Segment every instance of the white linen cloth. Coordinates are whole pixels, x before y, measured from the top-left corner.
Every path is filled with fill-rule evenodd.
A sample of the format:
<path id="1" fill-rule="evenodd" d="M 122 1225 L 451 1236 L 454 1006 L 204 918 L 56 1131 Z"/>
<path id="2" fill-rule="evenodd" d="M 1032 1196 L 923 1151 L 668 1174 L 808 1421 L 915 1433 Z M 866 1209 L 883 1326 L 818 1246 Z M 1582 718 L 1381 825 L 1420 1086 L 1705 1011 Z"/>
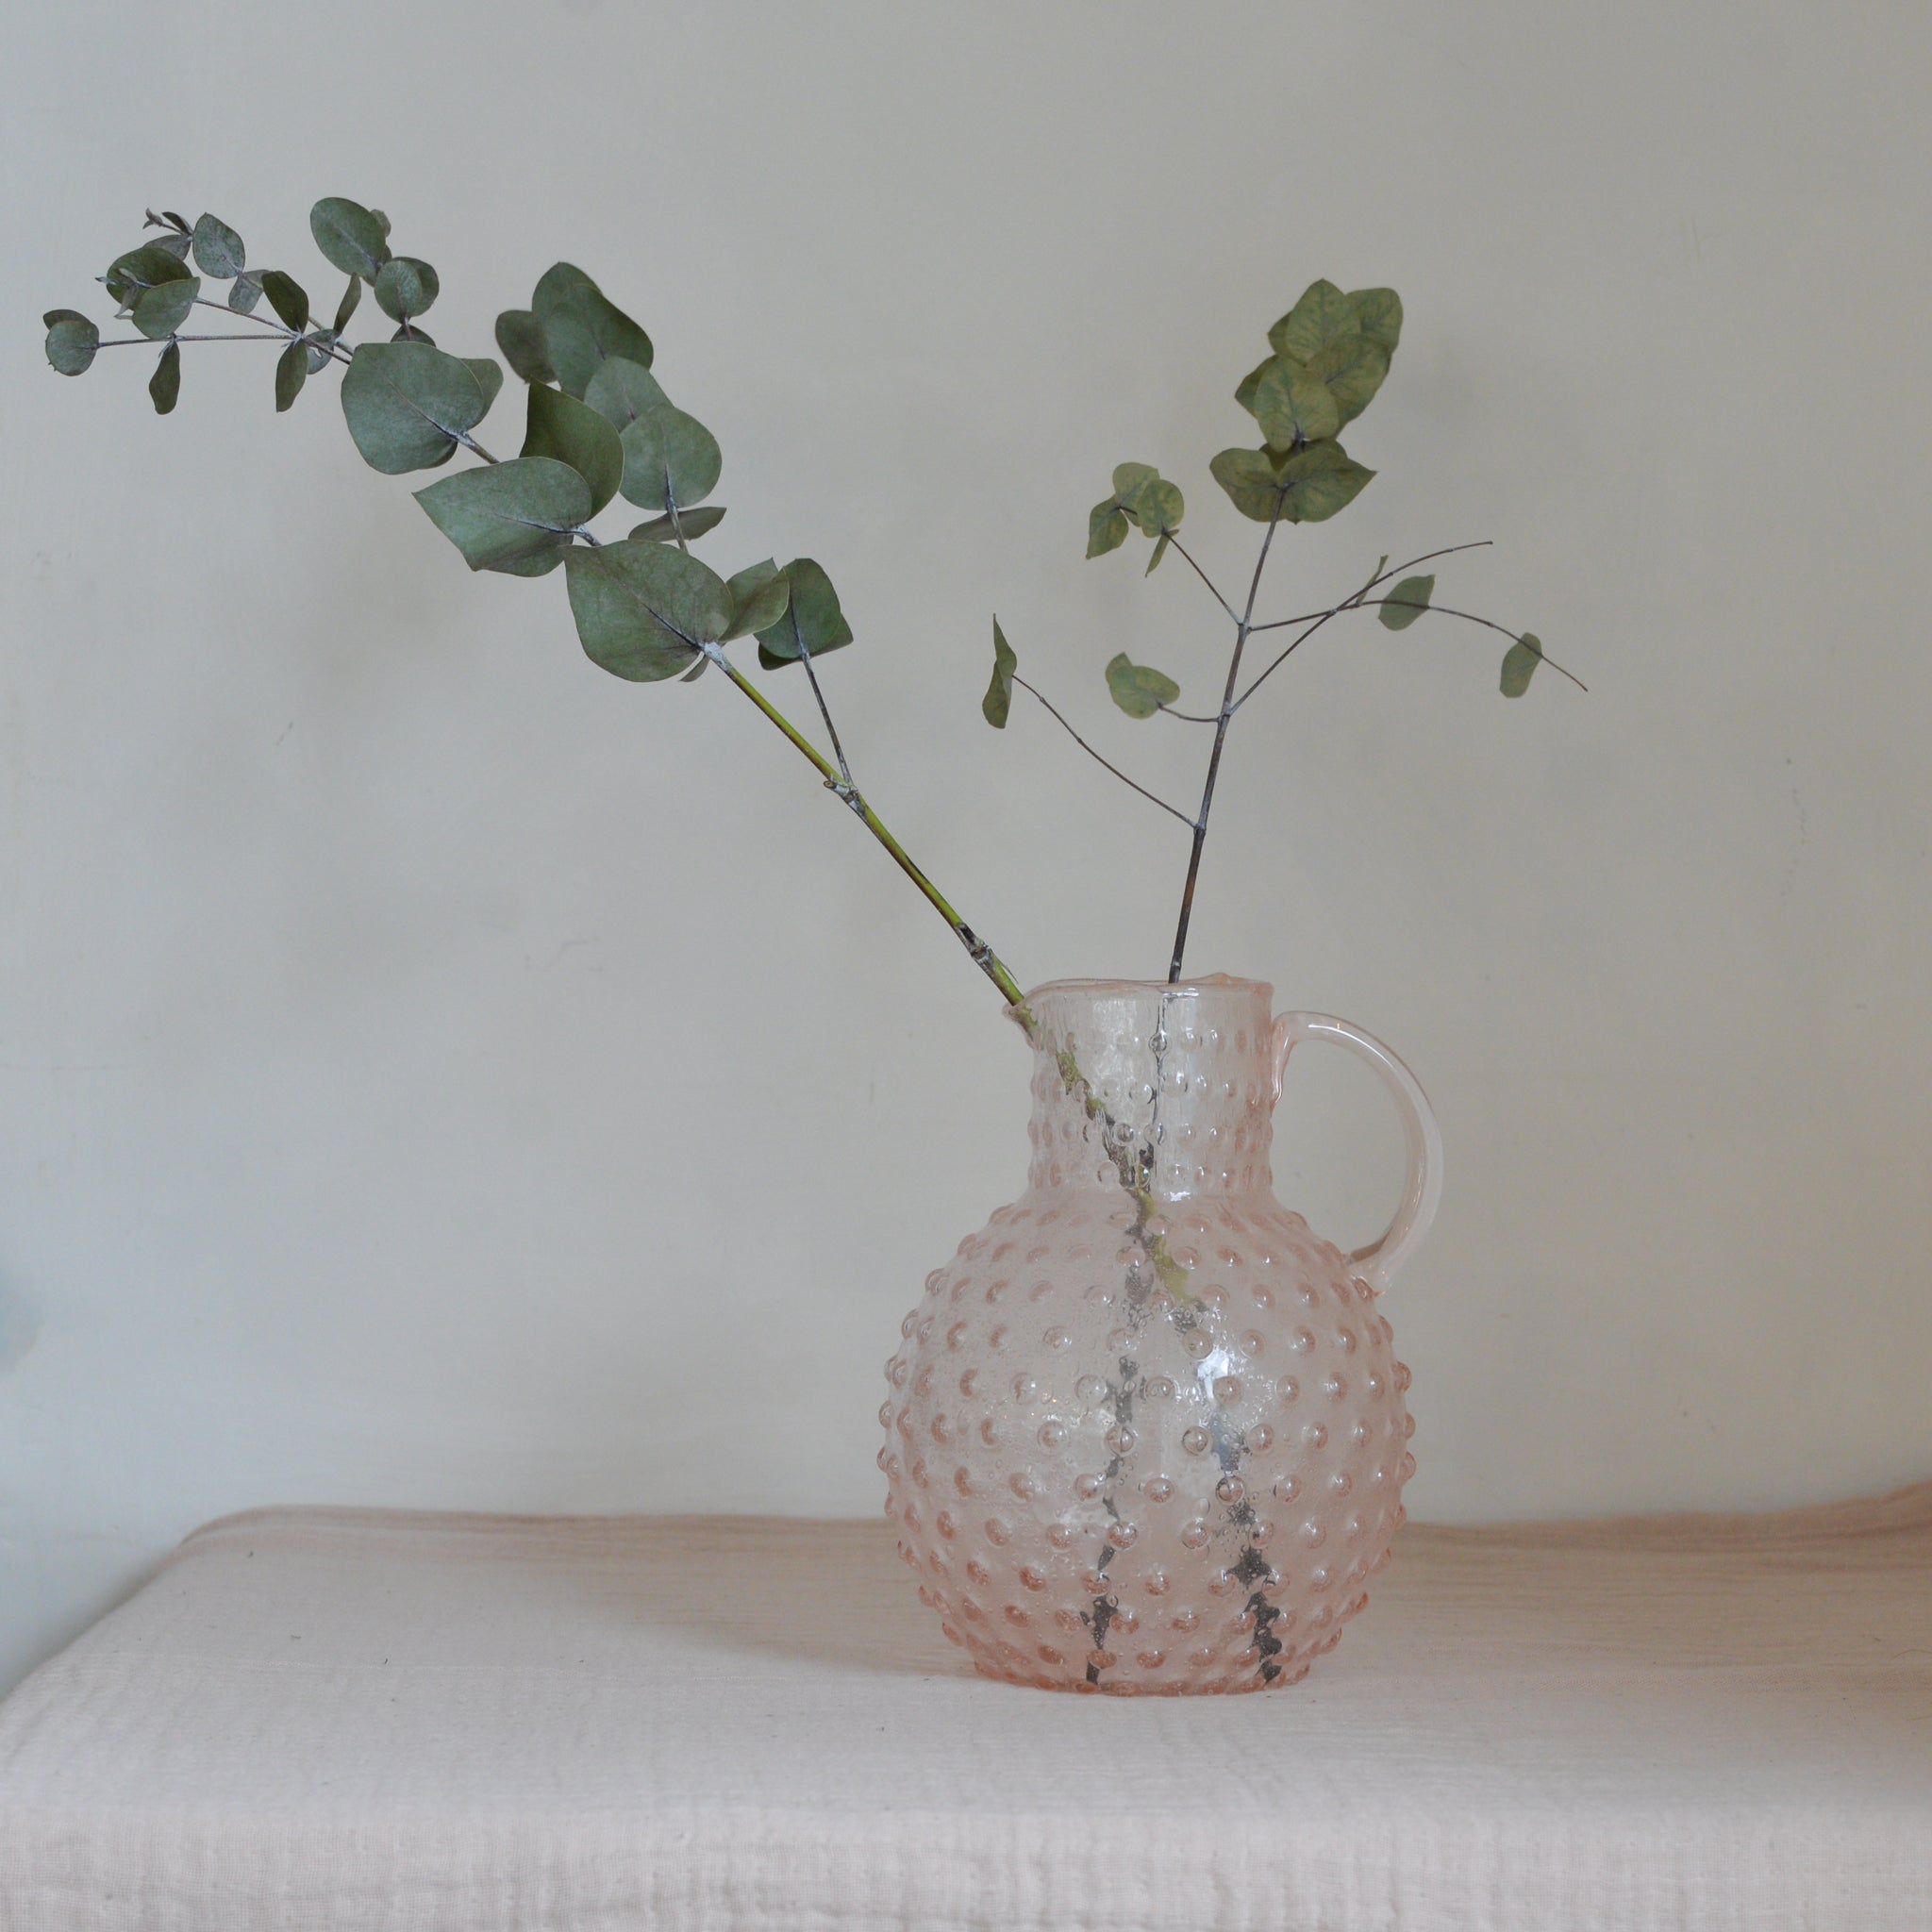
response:
<path id="1" fill-rule="evenodd" d="M 1124 1700 L 1018 1690 L 970 1675 L 919 1604 L 883 1524 L 726 1519 L 522 1519 L 277 1508 L 198 1530 L 148 1585 L 0 1705 L 0 1928 L 31 1932 L 1924 1932 L 1932 1923 L 1932 1484 L 1880 1500 L 1793 1513 L 1457 1530 L 1409 1526 L 1367 1611 L 1300 1688 L 1231 1698 Z"/>

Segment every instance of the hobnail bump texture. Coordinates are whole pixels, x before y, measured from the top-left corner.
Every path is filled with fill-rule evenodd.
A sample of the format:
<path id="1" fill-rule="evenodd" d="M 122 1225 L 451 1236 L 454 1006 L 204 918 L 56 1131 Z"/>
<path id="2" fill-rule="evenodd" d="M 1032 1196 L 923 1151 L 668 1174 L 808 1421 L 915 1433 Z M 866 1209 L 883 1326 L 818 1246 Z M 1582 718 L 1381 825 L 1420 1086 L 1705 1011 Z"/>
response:
<path id="1" fill-rule="evenodd" d="M 984 1674 L 1042 1688 L 1176 1693 L 1257 1690 L 1297 1682 L 1365 1603 L 1369 1579 L 1386 1565 L 1413 1462 L 1402 1366 L 1372 1277 L 1399 1258 L 1385 1243 L 1347 1257 L 1274 1199 L 1268 1157 L 1278 1059 L 1306 1032 L 1270 1023 L 1271 988 L 1218 978 L 1177 985 L 1064 981 L 1030 995 L 1024 1010 L 1036 1051 L 1028 1189 L 927 1278 L 924 1299 L 905 1320 L 882 1415 L 889 1512 L 924 1600 Z M 1434 1208 L 1437 1158 L 1405 1197 Z M 1405 1254 L 1425 1230 L 1426 1212 L 1401 1231 Z M 1428 1118 L 1419 1170 L 1437 1146 Z"/>

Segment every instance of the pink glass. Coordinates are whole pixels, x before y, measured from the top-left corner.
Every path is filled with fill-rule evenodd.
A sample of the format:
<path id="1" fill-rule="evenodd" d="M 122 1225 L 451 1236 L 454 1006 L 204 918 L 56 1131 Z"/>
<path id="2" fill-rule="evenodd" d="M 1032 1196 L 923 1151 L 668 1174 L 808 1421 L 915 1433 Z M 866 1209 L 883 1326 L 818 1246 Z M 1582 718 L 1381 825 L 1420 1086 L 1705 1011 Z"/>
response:
<path id="1" fill-rule="evenodd" d="M 1042 1688 L 1169 1693 L 1248 1690 L 1296 1683 L 1365 1603 L 1368 1579 L 1386 1565 L 1413 1462 L 1404 1394 L 1409 1379 L 1374 1297 L 1424 1237 L 1441 1195 L 1441 1135 L 1422 1089 L 1388 1048 L 1345 1022 L 1307 1012 L 1271 1017 L 1272 987 L 1219 976 L 1185 982 L 1060 981 L 1038 989 L 1016 1012 L 1036 1051 L 1028 1188 L 930 1276 L 889 1367 L 882 1465 L 902 1554 L 949 1636 L 987 1675 Z M 1400 1208 L 1381 1240 L 1345 1256 L 1274 1200 L 1269 1159 L 1273 1111 L 1292 1050 L 1313 1039 L 1345 1044 L 1378 1069 L 1396 1101 L 1407 1140 L 1409 1173 Z"/>

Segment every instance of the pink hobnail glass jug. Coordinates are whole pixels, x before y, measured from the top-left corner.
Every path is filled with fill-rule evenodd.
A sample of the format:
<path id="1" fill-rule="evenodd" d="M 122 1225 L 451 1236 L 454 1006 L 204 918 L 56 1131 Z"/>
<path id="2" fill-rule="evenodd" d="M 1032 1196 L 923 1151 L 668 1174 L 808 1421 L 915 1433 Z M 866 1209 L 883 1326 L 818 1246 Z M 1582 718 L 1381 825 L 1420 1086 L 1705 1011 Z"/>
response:
<path id="1" fill-rule="evenodd" d="M 1035 1052 L 1028 1187 L 929 1277 L 890 1364 L 881 1459 L 901 1552 L 949 1638 L 988 1675 L 1032 1686 L 1124 1693 L 1235 1691 L 1295 1684 L 1365 1603 L 1369 1580 L 1387 1563 L 1412 1463 L 1407 1384 L 1375 1298 L 1426 1234 L 1441 1194 L 1441 1134 L 1421 1086 L 1387 1047 L 1344 1021 L 1307 1012 L 1272 1016 L 1271 986 L 1220 976 L 1177 982 L 1065 980 L 1040 987 L 1014 1011 Z M 1376 1068 L 1396 1101 L 1407 1137 L 1409 1170 L 1400 1208 L 1380 1241 L 1345 1255 L 1274 1199 L 1269 1160 L 1273 1111 L 1294 1048 L 1318 1040 L 1346 1045 Z"/>

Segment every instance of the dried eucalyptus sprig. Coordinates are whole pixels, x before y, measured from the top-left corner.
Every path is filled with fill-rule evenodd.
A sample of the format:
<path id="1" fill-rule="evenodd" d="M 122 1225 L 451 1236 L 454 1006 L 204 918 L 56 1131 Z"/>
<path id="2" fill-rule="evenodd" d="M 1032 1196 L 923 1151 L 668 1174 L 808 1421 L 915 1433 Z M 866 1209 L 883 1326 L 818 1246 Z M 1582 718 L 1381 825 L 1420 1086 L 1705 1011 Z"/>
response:
<path id="1" fill-rule="evenodd" d="M 1180 686 L 1168 675 L 1118 654 L 1105 665 L 1105 682 L 1116 707 L 1138 721 L 1159 714 L 1215 727 L 1200 803 L 1191 816 L 1139 783 L 1092 748 L 1059 710 L 1018 673 L 1018 658 L 995 618 L 993 673 L 981 710 L 995 729 L 1007 727 L 1014 686 L 1025 690 L 1110 774 L 1191 829 L 1191 844 L 1168 978 L 1179 979 L 1223 750 L 1234 717 L 1275 670 L 1324 625 L 1345 611 L 1374 608 L 1386 628 L 1400 632 L 1429 610 L 1485 627 L 1511 639 L 1499 674 L 1504 696 L 1522 696 L 1538 664 L 1545 662 L 1583 689 L 1579 680 L 1546 656 L 1539 639 L 1466 611 L 1432 604 L 1436 575 L 1402 575 L 1421 564 L 1482 546 L 1486 541 L 1436 550 L 1390 571 L 1386 554 L 1363 588 L 1334 606 L 1296 617 L 1256 623 L 1254 614 L 1265 566 L 1279 525 L 1326 521 L 1351 504 L 1375 474 L 1351 458 L 1337 440 L 1341 428 L 1362 413 L 1386 380 L 1404 324 L 1401 298 L 1390 288 L 1345 292 L 1319 279 L 1270 330 L 1271 355 L 1241 381 L 1234 399 L 1257 418 L 1265 441 L 1259 449 L 1229 448 L 1213 458 L 1209 470 L 1238 511 L 1266 526 L 1243 607 L 1239 612 L 1179 541 L 1185 508 L 1182 491 L 1150 464 L 1128 462 L 1114 469 L 1112 492 L 1089 513 L 1089 558 L 1118 549 L 1136 527 L 1154 544 L 1143 575 L 1151 575 L 1172 547 L 1188 563 L 1235 629 L 1220 709 L 1207 714 L 1178 710 Z M 1248 641 L 1260 633 L 1288 627 L 1296 635 L 1243 690 L 1240 675 Z M 1402 579 L 1383 597 L 1371 594 L 1396 576 Z"/>
<path id="2" fill-rule="evenodd" d="M 803 756 L 920 891 L 1024 1023 L 1028 1018 L 1017 979 L 903 848 L 858 787 L 815 662 L 854 641 L 835 587 L 813 558 L 764 559 L 724 577 L 690 553 L 726 515 L 710 498 L 723 474 L 721 447 L 705 425 L 672 403 L 655 375 L 652 340 L 577 267 L 558 262 L 538 282 L 529 306 L 497 317 L 496 346 L 526 387 L 524 440 L 516 457 L 499 460 L 475 436 L 504 385 L 496 358 L 446 354 L 420 325 L 441 291 L 433 266 L 391 252 L 389 218 L 344 197 L 325 197 L 309 213 L 315 244 L 348 282 L 327 326 L 317 324 L 307 292 L 287 271 L 251 268 L 241 235 L 216 217 L 147 212 L 156 236 L 117 258 L 101 279 L 135 335 L 108 339 L 79 311 L 57 308 L 45 315 L 47 359 L 62 375 L 84 374 L 101 348 L 159 345 L 149 391 L 158 413 L 177 405 L 183 342 L 263 341 L 280 345 L 273 380 L 275 409 L 290 409 L 310 376 L 341 364 L 341 406 L 352 439 L 369 465 L 389 475 L 439 468 L 463 448 L 481 460 L 416 491 L 417 501 L 473 569 L 534 577 L 562 567 L 578 638 L 591 661 L 626 681 L 694 680 L 714 665 Z M 1456 545 L 1376 573 L 1347 599 L 1303 616 L 1256 623 L 1255 605 L 1279 525 L 1323 521 L 1348 506 L 1373 477 L 1335 440 L 1379 391 L 1401 334 L 1402 304 L 1391 290 L 1342 291 L 1320 280 L 1274 325 L 1270 356 L 1241 381 L 1235 397 L 1260 424 L 1262 447 L 1224 450 L 1209 469 L 1239 511 L 1267 526 L 1240 612 L 1181 543 L 1184 494 L 1149 464 L 1123 463 L 1089 520 L 1089 558 L 1121 547 L 1132 528 L 1151 540 L 1150 575 L 1173 548 L 1206 586 L 1236 632 L 1220 708 L 1208 714 L 1180 711 L 1175 680 L 1117 653 L 1104 672 L 1113 702 L 1134 719 L 1165 715 L 1215 729 L 1199 807 L 1191 816 L 1119 770 L 1027 680 L 996 621 L 994 674 L 981 708 L 991 724 L 1007 725 L 1014 686 L 1028 691 L 1108 773 L 1191 828 L 1192 841 L 1168 978 L 1178 980 L 1222 756 L 1232 719 L 1286 658 L 1336 616 L 1371 608 L 1394 631 L 1433 610 L 1508 636 L 1500 689 L 1519 697 L 1545 656 L 1538 638 L 1433 602 L 1435 576 L 1401 574 L 1474 545 Z M 828 757 L 733 661 L 725 646 L 754 637 L 763 670 L 799 665 L 826 732 Z M 1240 675 L 1250 638 L 1285 627 L 1295 634 L 1244 690 Z M 389 340 L 345 343 L 365 287 L 394 329 Z M 590 525 L 618 498 L 648 513 L 623 538 L 599 538 Z M 256 328 L 184 333 L 197 307 L 225 313 Z M 225 302 L 208 301 L 204 285 L 226 282 Z M 1067 1072 L 1070 1091 L 1086 1086 L 1077 1067 Z"/>

